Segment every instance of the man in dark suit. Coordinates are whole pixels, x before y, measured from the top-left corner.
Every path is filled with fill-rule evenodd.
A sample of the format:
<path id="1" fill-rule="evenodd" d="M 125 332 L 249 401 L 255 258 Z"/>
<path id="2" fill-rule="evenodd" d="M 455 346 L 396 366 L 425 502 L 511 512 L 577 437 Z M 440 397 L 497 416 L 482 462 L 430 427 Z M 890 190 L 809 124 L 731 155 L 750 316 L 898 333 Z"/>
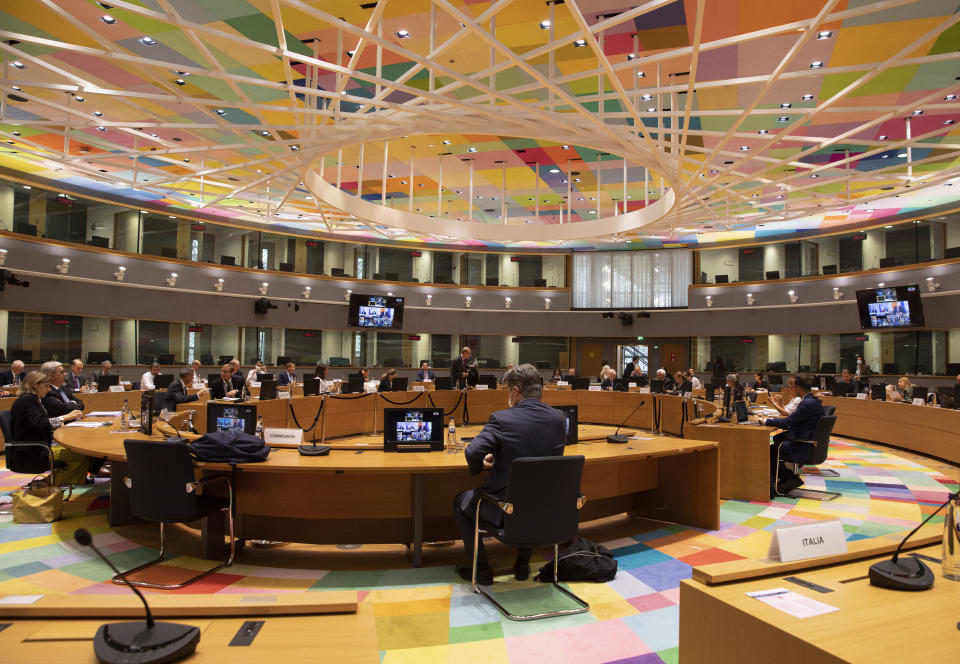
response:
<path id="1" fill-rule="evenodd" d="M 824 414 L 823 406 L 818 398 L 811 393 L 813 378 L 807 374 L 799 374 L 794 377 L 793 389 L 796 395 L 800 397 L 800 401 L 793 413 L 786 417 L 776 418 L 767 418 L 761 422 L 765 425 L 784 429 L 785 433 L 777 434 L 771 447 L 771 492 L 783 495 L 803 485 L 802 479 L 786 467 L 785 462 L 789 462 L 802 464 L 809 459 L 813 451 L 812 444 L 797 441 L 811 440 L 817 423 Z M 775 485 L 777 474 L 777 464 L 778 449 L 781 462 L 779 470 L 779 482 Z"/>
<path id="2" fill-rule="evenodd" d="M 49 361 L 40 366 L 40 371 L 50 377 L 50 389 L 41 401 L 51 417 L 58 417 L 76 410 L 83 410 L 84 404 L 80 399 L 73 395 L 72 391 L 66 383 L 67 375 L 65 368 L 57 361 Z"/>
<path id="3" fill-rule="evenodd" d="M 624 370 L 622 376 L 623 379 L 630 379 L 633 372 L 637 365 L 639 358 L 633 357 L 630 362 L 625 365 Z"/>
<path id="4" fill-rule="evenodd" d="M 175 412 L 177 405 L 191 402 L 207 398 L 209 394 L 209 389 L 205 388 L 192 395 L 188 393 L 188 388 L 193 385 L 194 379 L 194 372 L 192 367 L 186 367 L 180 370 L 178 379 L 173 381 L 164 393 L 163 402 L 163 408 L 171 412 Z"/>
<path id="5" fill-rule="evenodd" d="M 511 464 L 515 458 L 526 457 L 559 456 L 563 454 L 566 435 L 565 417 L 559 411 L 541 401 L 542 379 L 536 368 L 529 364 L 522 364 L 507 372 L 504 381 L 508 389 L 508 401 L 510 408 L 492 413 L 488 422 L 466 448 L 465 455 L 471 474 L 476 475 L 484 471 L 490 472 L 478 488 L 465 491 L 457 495 L 454 502 L 454 513 L 468 560 L 472 561 L 474 541 L 474 523 L 478 493 L 483 492 L 502 497 L 506 491 Z M 483 544 L 481 540 L 478 544 L 477 582 L 486 585 L 492 584 L 492 571 L 487 560 Z M 520 549 L 514 564 L 514 575 L 519 581 L 528 577 L 531 549 Z M 494 526 L 502 525 L 503 515 L 501 511 L 490 505 L 483 505 L 481 509 L 481 520 Z M 462 578 L 471 580 L 471 565 L 458 571 Z"/>
<path id="6" fill-rule="evenodd" d="M 421 362 L 420 369 L 417 374 L 416 381 L 421 382 L 426 380 L 433 381 L 435 380 L 435 374 L 429 368 L 429 362 L 425 360 Z"/>
<path id="7" fill-rule="evenodd" d="M 221 369 L 220 378 L 214 382 L 210 387 L 210 394 L 212 399 L 234 398 L 240 395 L 244 384 L 242 379 L 238 375 L 233 373 L 233 367 L 229 364 L 225 364 Z M 240 378 L 238 388 L 237 384 L 236 378 Z"/>
<path id="8" fill-rule="evenodd" d="M 296 369 L 295 363 L 289 361 L 286 365 L 286 371 L 279 374 L 277 382 L 278 386 L 287 385 L 293 385 L 296 381 L 296 377 L 295 373 Z"/>
<path id="9" fill-rule="evenodd" d="M 474 363 L 471 358 L 472 352 L 470 348 L 465 346 L 461 351 L 460 355 L 452 361 L 450 373 L 453 389 L 463 389 L 468 385 L 471 371 L 474 367 Z"/>
<path id="10" fill-rule="evenodd" d="M 72 391 L 78 391 L 85 386 L 89 379 L 83 372 L 84 368 L 83 362 L 79 359 L 74 359 L 71 363 L 67 374 L 66 383 L 67 387 Z"/>
<path id="11" fill-rule="evenodd" d="M 109 360 L 104 360 L 101 362 L 100 369 L 93 372 L 93 381 L 96 382 L 99 377 L 104 376 L 113 375 L 112 368 L 112 362 Z"/>
<path id="12" fill-rule="evenodd" d="M 11 369 L 4 372 L 0 373 L 0 385 L 8 385 L 19 384 L 26 375 L 24 371 L 24 363 L 19 360 L 14 360 L 11 364 Z"/>

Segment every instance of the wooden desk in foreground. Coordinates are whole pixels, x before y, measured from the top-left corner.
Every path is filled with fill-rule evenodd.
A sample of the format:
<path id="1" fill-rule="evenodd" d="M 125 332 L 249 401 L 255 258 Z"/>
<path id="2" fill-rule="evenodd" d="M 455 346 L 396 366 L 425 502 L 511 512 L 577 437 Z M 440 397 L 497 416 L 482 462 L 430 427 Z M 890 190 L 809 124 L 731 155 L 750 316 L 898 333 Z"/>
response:
<path id="1" fill-rule="evenodd" d="M 879 557 L 795 573 L 797 577 L 824 587 L 831 592 L 822 593 L 777 577 L 750 580 L 710 587 L 693 580 L 683 580 L 680 586 L 679 660 L 682 664 L 766 664 L 775 660 L 778 664 L 829 664 L 845 662 L 955 662 L 960 649 L 960 631 L 957 627 L 960 609 L 960 583 L 943 579 L 940 564 L 923 559 L 937 577 L 933 588 L 925 591 L 901 592 L 872 586 L 866 578 L 869 565 L 890 555 L 886 553 Z M 744 594 L 774 588 L 784 588 L 838 609 L 834 612 L 801 620 Z M 928 547 L 919 552 L 936 559 L 941 555 L 939 547 Z"/>

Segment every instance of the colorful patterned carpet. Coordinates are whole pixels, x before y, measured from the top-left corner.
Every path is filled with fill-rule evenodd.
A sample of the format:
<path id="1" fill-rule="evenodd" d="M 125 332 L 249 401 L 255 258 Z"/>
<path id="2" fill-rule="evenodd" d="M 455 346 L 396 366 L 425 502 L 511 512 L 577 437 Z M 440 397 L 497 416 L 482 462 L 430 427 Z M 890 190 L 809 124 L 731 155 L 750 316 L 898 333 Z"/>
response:
<path id="1" fill-rule="evenodd" d="M 655 664 L 677 662 L 679 581 L 690 576 L 692 565 L 766 556 L 771 530 L 783 524 L 839 518 L 850 540 L 884 536 L 912 527 L 944 500 L 949 490 L 956 490 L 956 474 L 934 461 L 892 453 L 875 445 L 834 439 L 828 466 L 840 472 L 839 478 L 808 477 L 807 488 L 840 490 L 842 497 L 832 502 L 780 498 L 769 503 L 722 502 L 720 529 L 709 532 L 678 526 L 661 527 L 605 542 L 618 558 L 619 573 L 611 583 L 569 585 L 592 606 L 586 614 L 523 623 L 506 620 L 455 577 L 451 566 L 351 571 L 297 569 L 239 564 L 179 592 L 252 594 L 347 589 L 359 590 L 361 601 L 373 603 L 381 661 L 386 664 L 483 661 L 488 664 L 549 661 L 583 664 Z M 105 483 L 80 490 L 67 505 L 64 519 L 54 524 L 28 525 L 0 522 L 0 594 L 91 594 L 128 592 L 109 583 L 110 572 L 71 542 L 76 527 L 86 527 L 118 567 L 128 569 L 155 556 L 157 552 L 125 538 L 107 528 Z M 546 602 L 563 602 L 550 588 L 507 581 L 505 576 L 495 583 L 498 599 L 517 611 Z M 0 469 L 0 495 L 24 483 L 25 477 Z M 210 563 L 184 556 L 173 559 L 174 566 L 202 569 Z M 509 567 L 509 558 L 493 562 Z"/>

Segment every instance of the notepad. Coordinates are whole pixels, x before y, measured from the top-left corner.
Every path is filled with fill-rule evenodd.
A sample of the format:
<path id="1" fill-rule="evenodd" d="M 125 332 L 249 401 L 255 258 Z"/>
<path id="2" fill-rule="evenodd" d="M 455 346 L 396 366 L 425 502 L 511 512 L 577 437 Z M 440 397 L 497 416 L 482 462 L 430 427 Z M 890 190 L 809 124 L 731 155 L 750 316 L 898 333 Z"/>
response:
<path id="1" fill-rule="evenodd" d="M 839 610 L 839 609 L 784 588 L 776 588 L 762 591 L 747 592 L 746 594 L 792 616 L 799 618 L 806 618 L 821 615 Z"/>
<path id="2" fill-rule="evenodd" d="M 110 424 L 109 422 L 69 422 L 63 426 L 70 427 L 95 428 L 100 428 L 106 426 Z"/>
<path id="3" fill-rule="evenodd" d="M 87 417 L 120 417 L 123 413 L 120 411 L 94 411 L 86 414 Z"/>

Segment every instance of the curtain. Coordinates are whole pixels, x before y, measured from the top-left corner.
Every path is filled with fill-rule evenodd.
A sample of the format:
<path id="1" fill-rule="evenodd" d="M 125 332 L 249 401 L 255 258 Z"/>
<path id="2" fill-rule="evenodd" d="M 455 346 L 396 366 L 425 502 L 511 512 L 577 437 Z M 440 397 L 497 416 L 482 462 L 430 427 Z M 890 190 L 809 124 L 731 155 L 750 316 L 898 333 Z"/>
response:
<path id="1" fill-rule="evenodd" d="M 613 309 L 687 307 L 687 289 L 691 282 L 692 251 L 679 249 L 660 251 L 573 252 L 573 283 L 572 288 L 573 308 L 609 308 Z"/>

